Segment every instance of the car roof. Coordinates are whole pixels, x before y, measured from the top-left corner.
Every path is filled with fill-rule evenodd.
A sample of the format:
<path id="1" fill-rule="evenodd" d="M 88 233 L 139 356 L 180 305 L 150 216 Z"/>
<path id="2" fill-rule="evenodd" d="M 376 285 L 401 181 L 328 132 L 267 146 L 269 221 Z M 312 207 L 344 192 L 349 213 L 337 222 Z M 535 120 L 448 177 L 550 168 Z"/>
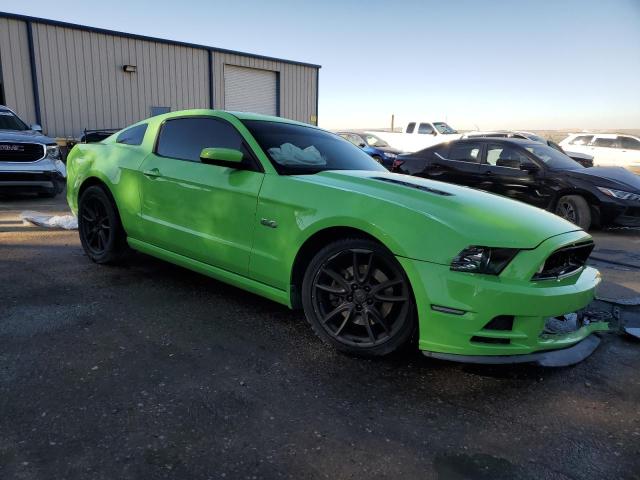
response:
<path id="1" fill-rule="evenodd" d="M 267 121 L 297 125 L 313 128 L 319 128 L 313 125 L 288 119 L 281 117 L 259 114 L 259 113 L 231 111 L 215 109 L 187 109 L 169 112 L 149 118 L 147 118 L 129 126 L 129 127 L 148 122 L 152 119 L 156 121 L 163 121 L 167 119 L 192 116 L 200 116 L 213 115 L 223 113 L 234 116 L 240 120 L 246 120 Z"/>
<path id="2" fill-rule="evenodd" d="M 529 139 L 512 138 L 496 137 L 492 137 L 481 137 L 465 138 L 457 140 L 452 140 L 451 143 L 456 142 L 476 142 L 480 141 L 484 142 L 501 143 L 510 143 L 521 146 L 532 145 L 538 146 L 541 145 L 539 142 L 535 142 Z"/>

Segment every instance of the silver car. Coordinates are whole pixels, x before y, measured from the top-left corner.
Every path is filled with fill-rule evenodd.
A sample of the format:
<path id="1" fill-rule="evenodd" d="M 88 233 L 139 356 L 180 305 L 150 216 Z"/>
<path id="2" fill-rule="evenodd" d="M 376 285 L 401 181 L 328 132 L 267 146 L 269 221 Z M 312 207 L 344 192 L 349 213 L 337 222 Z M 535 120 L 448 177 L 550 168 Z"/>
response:
<path id="1" fill-rule="evenodd" d="M 41 127 L 36 124 L 29 126 L 18 117 L 12 110 L 7 107 L 0 105 L 0 194 L 24 192 L 33 192 L 45 197 L 53 197 L 63 191 L 66 181 L 66 167 L 61 159 L 60 150 L 53 138 L 43 135 Z"/>

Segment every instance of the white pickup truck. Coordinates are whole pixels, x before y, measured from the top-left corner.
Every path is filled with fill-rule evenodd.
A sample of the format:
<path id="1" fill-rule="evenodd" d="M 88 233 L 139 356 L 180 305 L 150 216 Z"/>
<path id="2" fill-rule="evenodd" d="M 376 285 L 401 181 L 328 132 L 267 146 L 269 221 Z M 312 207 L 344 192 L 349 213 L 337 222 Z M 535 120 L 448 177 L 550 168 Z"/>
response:
<path id="1" fill-rule="evenodd" d="M 402 133 L 396 132 L 385 132 L 379 131 L 371 132 L 384 140 L 391 146 L 404 152 L 410 153 L 418 151 L 443 142 L 459 139 L 462 136 L 457 131 L 444 122 L 411 122 L 407 124 Z"/>

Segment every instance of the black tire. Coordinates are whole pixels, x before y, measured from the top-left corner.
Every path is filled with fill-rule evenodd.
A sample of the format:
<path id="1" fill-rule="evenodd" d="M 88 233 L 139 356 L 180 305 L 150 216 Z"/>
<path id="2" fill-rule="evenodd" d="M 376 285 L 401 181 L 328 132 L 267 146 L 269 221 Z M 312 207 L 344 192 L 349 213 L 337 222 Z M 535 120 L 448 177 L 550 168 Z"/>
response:
<path id="1" fill-rule="evenodd" d="M 568 195 L 560 198 L 557 203 L 555 213 L 565 219 L 575 224 L 584 230 L 588 230 L 591 226 L 592 219 L 591 216 L 591 210 L 588 203 L 582 196 L 576 195 Z"/>
<path id="2" fill-rule="evenodd" d="M 305 314 L 315 333 L 325 342 L 346 353 L 362 356 L 383 356 L 399 350 L 410 342 L 417 328 L 417 319 L 415 303 L 408 278 L 393 254 L 377 242 L 359 238 L 349 238 L 328 244 L 314 256 L 305 273 L 302 286 L 302 302 Z"/>
<path id="3" fill-rule="evenodd" d="M 377 162 L 381 164 L 383 164 L 383 161 L 381 157 L 377 155 L 373 155 L 372 158 Z"/>
<path id="4" fill-rule="evenodd" d="M 128 250 L 125 233 L 115 204 L 110 195 L 101 186 L 90 186 L 81 194 L 78 211 L 78 226 L 81 243 L 86 254 L 94 263 L 103 264 L 116 263 Z"/>

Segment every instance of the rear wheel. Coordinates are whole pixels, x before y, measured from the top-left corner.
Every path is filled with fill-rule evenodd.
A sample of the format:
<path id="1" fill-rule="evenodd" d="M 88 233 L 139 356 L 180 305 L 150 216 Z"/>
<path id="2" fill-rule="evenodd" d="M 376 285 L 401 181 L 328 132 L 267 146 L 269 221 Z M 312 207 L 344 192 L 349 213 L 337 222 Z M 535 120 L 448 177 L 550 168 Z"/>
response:
<path id="1" fill-rule="evenodd" d="M 79 202 L 78 215 L 78 224 L 80 240 L 84 250 L 88 257 L 96 263 L 103 264 L 116 262 L 127 251 L 126 236 L 116 208 L 111 198 L 101 186 L 90 186 L 82 194 Z"/>
<path id="2" fill-rule="evenodd" d="M 318 252 L 311 262 L 305 274 L 302 289 L 302 298 L 305 315 L 319 337 L 339 350 L 348 353 L 369 356 L 381 356 L 397 350 L 409 342 L 416 329 L 416 310 L 409 282 L 401 266 L 392 254 L 378 243 L 370 240 L 353 238 L 331 243 Z"/>
<path id="3" fill-rule="evenodd" d="M 591 225 L 591 210 L 586 200 L 582 196 L 576 195 L 568 195 L 560 198 L 556 207 L 556 214 L 569 221 L 577 225 L 584 230 L 588 230 Z"/>

